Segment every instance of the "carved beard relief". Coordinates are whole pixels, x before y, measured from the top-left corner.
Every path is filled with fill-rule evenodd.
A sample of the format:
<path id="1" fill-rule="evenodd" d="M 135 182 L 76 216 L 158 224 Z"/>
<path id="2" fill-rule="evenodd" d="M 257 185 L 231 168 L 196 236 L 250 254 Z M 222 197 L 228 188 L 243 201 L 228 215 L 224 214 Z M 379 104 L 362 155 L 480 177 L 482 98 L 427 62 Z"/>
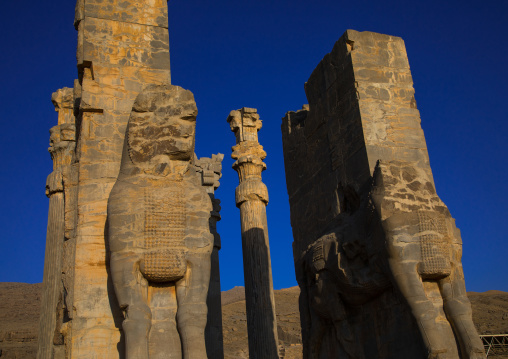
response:
<path id="1" fill-rule="evenodd" d="M 431 215 L 431 213 L 423 211 L 418 211 L 419 227 L 419 232 L 424 234 L 420 235 L 421 250 L 422 260 L 418 267 L 418 270 L 423 279 L 439 279 L 451 275 L 450 250 L 450 238 L 446 224 L 446 219 L 440 215 Z"/>
<path id="2" fill-rule="evenodd" d="M 155 187 L 145 188 L 144 197 L 145 208 L 144 243 L 146 248 L 140 268 L 141 272 L 148 281 L 155 282 L 169 282 L 179 280 L 186 274 L 186 257 L 185 236 L 186 214 L 183 185 L 182 180 L 175 179 L 169 184 L 165 182 L 165 187 Z"/>

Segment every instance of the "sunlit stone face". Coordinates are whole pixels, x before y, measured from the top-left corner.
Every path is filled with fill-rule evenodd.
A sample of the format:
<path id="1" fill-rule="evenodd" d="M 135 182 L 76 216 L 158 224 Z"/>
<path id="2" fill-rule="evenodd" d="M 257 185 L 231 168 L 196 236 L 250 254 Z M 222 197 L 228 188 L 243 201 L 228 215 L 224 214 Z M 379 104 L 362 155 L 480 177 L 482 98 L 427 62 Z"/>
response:
<path id="1" fill-rule="evenodd" d="M 148 91 L 139 96 L 134 105 L 129 124 L 128 133 L 129 154 L 134 164 L 143 167 L 172 160 L 185 161 L 190 161 L 194 152 L 195 128 L 197 109 L 192 94 L 178 87 L 171 87 L 164 93 L 153 93 Z"/>

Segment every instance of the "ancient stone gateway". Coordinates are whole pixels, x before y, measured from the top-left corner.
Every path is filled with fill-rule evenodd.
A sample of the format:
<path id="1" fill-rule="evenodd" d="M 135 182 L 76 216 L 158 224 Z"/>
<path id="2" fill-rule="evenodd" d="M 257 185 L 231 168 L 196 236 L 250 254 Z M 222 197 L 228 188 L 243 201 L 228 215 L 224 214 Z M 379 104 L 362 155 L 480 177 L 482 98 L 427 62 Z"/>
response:
<path id="1" fill-rule="evenodd" d="M 447 208 L 436 194 L 425 141 L 415 100 L 411 75 L 403 40 L 392 36 L 348 30 L 314 70 L 304 88 L 310 105 L 296 112 L 288 112 L 283 120 L 282 129 L 284 155 L 294 241 L 294 256 L 297 279 L 301 289 L 300 308 L 305 358 L 485 358 L 483 347 L 472 322 L 470 304 L 466 296 L 461 260 L 461 236 Z"/>
<path id="2" fill-rule="evenodd" d="M 55 171 L 48 177 L 47 190 L 50 201 L 38 358 L 205 358 L 222 358 L 222 333 L 220 313 L 220 280 L 210 276 L 210 269 L 218 276 L 218 250 L 221 244 L 216 228 L 220 207 L 213 194 L 219 183 L 222 155 L 200 160 L 194 156 L 194 129 L 197 110 L 192 93 L 170 84 L 169 47 L 167 1 L 121 1 L 77 0 L 74 25 L 78 31 L 78 76 L 73 89 L 65 88 L 56 92 L 52 99 L 58 113 L 58 125 L 51 129 L 51 152 Z M 213 309 L 207 328 L 207 301 Z M 211 282 L 213 290 L 207 291 Z"/>

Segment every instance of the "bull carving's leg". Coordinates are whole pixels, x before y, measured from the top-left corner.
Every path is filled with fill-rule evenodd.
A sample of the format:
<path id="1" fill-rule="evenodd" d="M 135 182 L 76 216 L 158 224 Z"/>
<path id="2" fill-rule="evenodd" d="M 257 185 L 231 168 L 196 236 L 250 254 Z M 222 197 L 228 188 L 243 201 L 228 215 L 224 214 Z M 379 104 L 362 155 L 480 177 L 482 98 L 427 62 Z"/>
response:
<path id="1" fill-rule="evenodd" d="M 416 266 L 416 262 L 410 261 L 404 263 L 398 258 L 390 258 L 389 263 L 396 282 L 400 290 L 407 301 L 416 320 L 425 345 L 428 351 L 428 359 L 443 359 L 448 357 L 446 343 L 443 342 L 441 334 L 436 324 L 438 313 L 430 300 L 426 296 L 420 276 L 417 272 Z"/>
<path id="2" fill-rule="evenodd" d="M 326 331 L 326 326 L 323 319 L 314 310 L 310 317 L 311 323 L 310 338 L 309 343 L 310 351 L 309 349 L 310 355 L 308 358 L 313 359 L 319 359 L 322 342 L 324 336 Z"/>
<path id="3" fill-rule="evenodd" d="M 312 335 L 311 322 L 311 314 L 310 310 L 308 290 L 307 285 L 302 279 L 299 284 L 300 290 L 299 300 L 300 316 L 301 329 L 303 342 L 303 358 L 306 359 L 310 358 L 310 344 L 309 339 Z"/>
<path id="4" fill-rule="evenodd" d="M 207 307 L 206 302 L 211 264 L 209 253 L 188 253 L 187 262 L 187 272 L 184 278 L 176 283 L 176 292 L 178 304 L 177 319 L 177 324 L 181 339 L 183 355 L 183 359 L 201 359 L 207 357 L 204 336 L 207 318 Z"/>
<path id="5" fill-rule="evenodd" d="M 139 271 L 139 259 L 136 254 L 132 253 L 125 254 L 119 253 L 112 253 L 111 258 L 110 265 L 116 296 L 125 316 L 122 326 L 125 335 L 126 355 L 126 359 L 149 359 L 148 342 L 148 336 L 151 325 L 151 311 L 147 303 L 147 290 L 148 284 L 146 280 Z"/>
<path id="6" fill-rule="evenodd" d="M 468 359 L 481 359 L 486 357 L 481 339 L 478 335 L 473 323 L 471 305 L 469 300 L 466 295 L 466 291 L 464 283 L 462 267 L 460 266 L 454 268 L 450 276 L 441 280 L 439 284 L 443 300 L 445 313 L 453 328 L 455 334 L 460 344 L 461 358 Z"/>
<path id="7" fill-rule="evenodd" d="M 343 303 L 336 289 L 332 275 L 326 270 L 322 270 L 317 274 L 313 284 L 311 285 L 310 290 L 311 299 L 310 299 L 312 310 L 310 336 L 311 358 L 316 359 L 320 358 L 322 344 L 327 328 L 327 323 L 331 323 L 335 329 L 335 335 L 343 350 L 352 358 L 357 358 L 353 335 L 346 319 L 346 315 Z"/>
<path id="8" fill-rule="evenodd" d="M 319 359 L 322 343 L 326 330 L 326 325 L 325 321 L 327 317 L 328 311 L 327 304 L 322 305 L 326 298 L 322 298 L 323 286 L 322 276 L 324 273 L 315 274 L 310 268 L 307 274 L 308 280 L 308 301 L 310 310 L 309 311 L 309 337 L 307 350 L 308 356 L 304 359 Z"/>
<path id="9" fill-rule="evenodd" d="M 152 314 L 152 324 L 149 339 L 149 347 L 150 359 L 182 359 L 180 336 L 177 329 L 176 319 L 177 305 L 175 286 L 166 282 L 165 284 L 154 285 L 149 287 L 149 301 Z"/>
<path id="10" fill-rule="evenodd" d="M 411 235 L 409 224 L 411 217 L 401 216 L 394 216 L 390 217 L 384 221 L 383 226 L 386 237 L 387 248 L 389 256 L 389 265 L 396 285 L 399 289 L 410 307 L 418 326 L 425 346 L 427 350 L 429 359 L 441 359 L 450 358 L 450 354 L 447 349 L 445 338 L 446 336 L 441 333 L 436 323 L 439 314 L 431 301 L 427 298 L 420 274 L 418 272 L 418 265 L 421 260 L 421 256 L 420 243 L 417 236 Z M 380 203 L 375 204 L 380 207 Z"/>

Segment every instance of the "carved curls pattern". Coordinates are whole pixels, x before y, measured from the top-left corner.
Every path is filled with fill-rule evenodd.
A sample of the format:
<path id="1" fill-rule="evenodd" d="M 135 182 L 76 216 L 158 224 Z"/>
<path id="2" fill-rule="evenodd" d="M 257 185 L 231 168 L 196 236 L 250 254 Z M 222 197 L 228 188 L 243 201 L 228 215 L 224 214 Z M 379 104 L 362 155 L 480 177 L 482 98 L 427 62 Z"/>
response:
<path id="1" fill-rule="evenodd" d="M 145 240 L 144 267 L 143 274 L 148 281 L 159 282 L 173 281 L 183 277 L 186 271 L 186 265 L 185 256 L 186 252 L 185 243 L 185 233 L 186 211 L 184 200 L 184 193 L 181 181 L 175 181 L 172 185 L 165 188 L 147 188 L 144 195 L 145 205 L 145 226 L 144 230 Z"/>
<path id="2" fill-rule="evenodd" d="M 435 279 L 445 277 L 451 274 L 450 253 L 450 239 L 446 225 L 445 218 L 441 216 L 433 217 L 422 211 L 418 211 L 419 225 L 419 232 L 424 234 L 420 235 L 422 260 L 418 269 L 421 276 L 426 279 Z"/>

